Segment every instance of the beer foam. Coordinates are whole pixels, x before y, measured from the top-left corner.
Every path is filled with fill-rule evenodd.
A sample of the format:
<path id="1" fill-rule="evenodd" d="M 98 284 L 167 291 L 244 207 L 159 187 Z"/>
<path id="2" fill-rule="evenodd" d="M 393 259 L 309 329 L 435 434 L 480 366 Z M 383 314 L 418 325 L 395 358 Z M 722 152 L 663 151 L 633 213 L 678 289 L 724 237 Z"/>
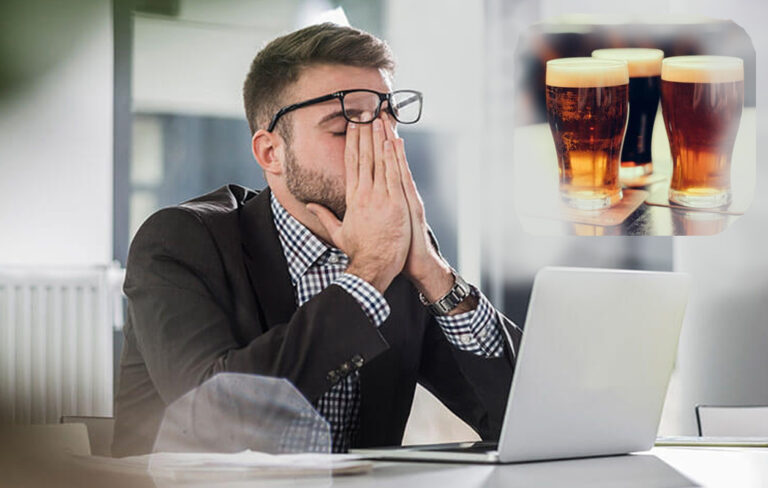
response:
<path id="1" fill-rule="evenodd" d="M 569 88 L 596 87 L 607 87 L 629 84 L 627 62 L 622 60 L 608 60 L 585 57 L 575 57 L 573 58 L 558 58 L 546 62 L 546 85 L 551 86 Z"/>
<path id="2" fill-rule="evenodd" d="M 624 60 L 628 62 L 629 78 L 659 76 L 661 73 L 662 60 L 664 56 L 664 52 L 660 49 L 642 48 L 611 48 L 607 49 L 600 49 L 592 51 L 592 57 L 602 59 L 609 59 Z"/>
<path id="3" fill-rule="evenodd" d="M 667 81 L 687 83 L 717 83 L 743 81 L 744 77 L 743 59 L 736 57 L 699 55 L 697 56 L 680 56 L 663 59 L 661 78 Z"/>

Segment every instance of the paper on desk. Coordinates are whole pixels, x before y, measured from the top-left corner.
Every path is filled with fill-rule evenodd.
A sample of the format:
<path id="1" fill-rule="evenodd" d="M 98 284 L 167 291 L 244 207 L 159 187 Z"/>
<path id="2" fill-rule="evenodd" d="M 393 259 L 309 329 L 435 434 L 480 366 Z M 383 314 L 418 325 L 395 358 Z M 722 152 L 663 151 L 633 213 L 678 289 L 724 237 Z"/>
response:
<path id="1" fill-rule="evenodd" d="M 356 455 L 305 453 L 299 454 L 269 454 L 246 450 L 238 453 L 155 453 L 147 455 L 121 458 L 113 458 L 97 456 L 74 456 L 78 462 L 92 468 L 108 470 L 114 472 L 137 474 L 148 473 L 154 478 L 163 478 L 177 480 L 192 480 L 209 479 L 214 480 L 271 477 L 284 477 L 342 475 L 366 473 L 372 469 L 372 463 Z"/>

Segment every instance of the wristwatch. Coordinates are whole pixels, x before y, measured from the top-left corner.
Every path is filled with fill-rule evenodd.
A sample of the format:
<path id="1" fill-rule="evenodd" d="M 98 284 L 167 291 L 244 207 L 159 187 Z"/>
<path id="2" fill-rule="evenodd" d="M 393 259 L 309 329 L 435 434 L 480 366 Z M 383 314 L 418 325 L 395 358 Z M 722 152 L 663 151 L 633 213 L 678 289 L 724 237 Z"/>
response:
<path id="1" fill-rule="evenodd" d="M 421 301 L 434 316 L 444 316 L 459 305 L 471 292 L 471 288 L 455 270 L 451 270 L 455 280 L 453 286 L 447 294 L 433 303 L 430 303 L 422 293 L 418 293 Z"/>

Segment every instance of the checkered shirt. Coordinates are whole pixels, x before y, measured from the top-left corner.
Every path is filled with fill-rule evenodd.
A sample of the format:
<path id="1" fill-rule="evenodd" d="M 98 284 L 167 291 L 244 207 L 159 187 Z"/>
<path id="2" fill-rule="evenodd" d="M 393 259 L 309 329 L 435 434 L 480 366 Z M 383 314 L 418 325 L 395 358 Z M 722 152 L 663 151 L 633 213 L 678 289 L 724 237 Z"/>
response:
<path id="1" fill-rule="evenodd" d="M 366 281 L 345 271 L 349 264 L 349 257 L 341 250 L 326 245 L 308 229 L 290 215 L 272 193 L 271 207 L 275 224 L 288 266 L 298 307 L 330 285 L 340 286 L 357 300 L 374 326 L 379 327 L 389 316 L 390 307 L 383 295 Z M 461 314 L 436 318 L 448 341 L 460 350 L 471 352 L 484 357 L 500 357 L 503 353 L 503 336 L 499 328 L 497 314 L 486 297 L 472 286 L 472 292 L 478 299 L 478 305 L 475 310 Z M 360 376 L 358 371 L 354 371 L 333 386 L 314 404 L 318 411 L 330 424 L 333 452 L 346 452 L 359 426 L 360 394 Z"/>

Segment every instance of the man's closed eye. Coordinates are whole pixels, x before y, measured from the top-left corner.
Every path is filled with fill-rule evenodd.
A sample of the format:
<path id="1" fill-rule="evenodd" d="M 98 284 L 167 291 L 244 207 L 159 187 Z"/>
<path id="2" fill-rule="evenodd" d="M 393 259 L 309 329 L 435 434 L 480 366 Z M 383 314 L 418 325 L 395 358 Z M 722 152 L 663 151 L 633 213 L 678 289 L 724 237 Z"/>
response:
<path id="1" fill-rule="evenodd" d="M 333 123 L 329 128 L 329 132 L 334 136 L 345 136 L 347 129 L 347 123 L 343 119 L 341 123 L 337 122 Z"/>

